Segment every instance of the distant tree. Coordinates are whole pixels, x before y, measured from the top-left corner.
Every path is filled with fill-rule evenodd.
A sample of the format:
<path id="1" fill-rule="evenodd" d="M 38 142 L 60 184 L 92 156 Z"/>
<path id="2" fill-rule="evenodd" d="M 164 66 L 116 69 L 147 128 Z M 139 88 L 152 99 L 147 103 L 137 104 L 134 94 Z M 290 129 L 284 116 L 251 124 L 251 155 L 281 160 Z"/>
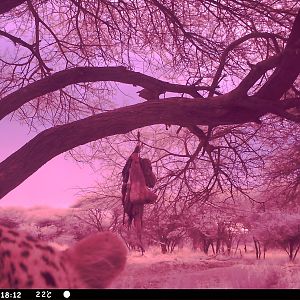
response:
<path id="1" fill-rule="evenodd" d="M 1 217 L 0 222 L 0 224 L 9 228 L 14 229 L 18 228 L 19 224 L 17 221 L 15 221 L 12 219 L 8 217 Z"/>
<path id="2" fill-rule="evenodd" d="M 265 259 L 265 253 L 269 247 L 270 248 L 279 247 L 285 250 L 289 257 L 290 261 L 294 261 L 297 255 L 300 248 L 300 215 L 296 214 L 286 213 L 282 211 L 274 211 L 261 214 L 254 214 L 252 217 L 252 224 L 251 233 L 253 233 L 256 250 L 256 254 L 258 259 L 260 258 L 261 250 L 261 243 L 263 248 Z"/>
<path id="3" fill-rule="evenodd" d="M 285 136 L 281 138 L 280 145 L 266 161 L 268 166 L 265 170 L 265 184 L 267 187 L 264 196 L 267 203 L 276 207 L 280 207 L 295 212 L 299 211 L 300 201 L 299 203 L 300 195 L 300 142 L 298 128 L 293 126 L 288 129 L 290 130 L 285 130 Z"/>
<path id="4" fill-rule="evenodd" d="M 192 207 L 190 212 L 186 213 L 186 222 L 187 234 L 192 241 L 192 246 L 195 251 L 199 247 L 207 255 L 210 248 L 215 255 L 220 253 L 230 255 L 235 255 L 237 252 L 241 243 L 246 243 L 248 231 L 245 224 L 241 223 L 244 219 L 237 213 L 235 205 L 224 204 L 221 206 L 215 205 L 215 207 L 211 207 L 209 203 L 205 203 L 201 208 Z M 218 200 L 211 200 L 216 204 Z"/>
<path id="5" fill-rule="evenodd" d="M 111 211 L 106 211 L 96 207 L 94 208 L 89 208 L 85 210 L 77 211 L 74 215 L 80 222 L 85 223 L 90 227 L 94 229 L 99 232 L 110 230 L 111 231 L 116 231 L 118 222 L 121 218 L 121 214 L 116 211 L 117 210 Z"/>
<path id="6" fill-rule="evenodd" d="M 163 254 L 168 253 L 166 252 L 172 253 L 174 250 L 184 238 L 186 235 L 186 229 L 184 225 L 184 220 L 181 215 L 177 215 L 172 213 L 172 209 L 168 212 L 164 210 L 164 213 L 159 212 L 159 208 L 157 206 L 153 209 L 152 209 L 148 216 L 145 217 L 145 235 L 148 240 L 150 244 L 154 244 L 160 247 Z"/>
<path id="7" fill-rule="evenodd" d="M 9 207 L 7 208 L 1 208 L 0 211 L 0 224 L 6 226 L 10 228 L 17 228 L 21 226 L 24 221 L 25 217 L 25 211 L 21 209 Z"/>

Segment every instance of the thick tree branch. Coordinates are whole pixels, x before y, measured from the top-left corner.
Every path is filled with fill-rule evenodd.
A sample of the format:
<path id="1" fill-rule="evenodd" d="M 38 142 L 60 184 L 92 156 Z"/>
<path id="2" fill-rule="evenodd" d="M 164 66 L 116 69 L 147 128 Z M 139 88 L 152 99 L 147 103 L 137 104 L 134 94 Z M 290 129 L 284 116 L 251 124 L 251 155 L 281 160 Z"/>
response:
<path id="1" fill-rule="evenodd" d="M 204 89 L 204 87 L 190 86 L 174 84 L 159 80 L 141 73 L 128 70 L 124 67 L 78 67 L 58 72 L 48 77 L 44 78 L 14 92 L 1 99 L 0 104 L 0 120 L 10 113 L 16 110 L 26 103 L 33 99 L 54 91 L 58 90 L 72 84 L 84 82 L 111 81 L 130 84 L 146 88 L 148 90 L 152 91 L 184 93 L 195 96 L 198 90 Z"/>
<path id="2" fill-rule="evenodd" d="M 134 129 L 156 124 L 165 124 L 165 123 L 188 127 L 195 125 L 209 125 L 213 126 L 222 125 L 245 123 L 257 120 L 263 114 L 279 110 L 278 106 L 274 107 L 273 103 L 252 97 L 248 97 L 238 102 L 239 106 L 231 99 L 232 94 L 229 94 L 207 99 L 169 98 L 162 101 L 150 101 L 126 107 L 121 108 L 108 112 L 93 116 L 64 125 L 53 127 L 42 132 L 0 164 L 0 199 L 31 175 L 48 161 L 54 157 L 77 146 L 82 145 L 95 140 L 118 134 L 124 134 Z"/>
<path id="3" fill-rule="evenodd" d="M 247 74 L 247 76 L 243 79 L 235 90 L 236 91 L 242 94 L 246 94 L 251 87 L 269 70 L 274 68 L 280 63 L 282 56 L 281 54 L 273 56 L 265 60 L 260 62 L 253 66 L 251 71 Z"/>
<path id="4" fill-rule="evenodd" d="M 209 94 L 209 96 L 213 96 L 216 89 L 219 83 L 223 69 L 224 69 L 228 55 L 230 52 L 241 44 L 250 39 L 255 38 L 259 38 L 272 39 L 275 46 L 276 44 L 277 46 L 276 39 L 276 35 L 270 33 L 264 32 L 254 32 L 249 34 L 248 34 L 236 40 L 229 45 L 224 51 L 220 59 L 220 63 L 212 82 L 211 86 L 211 90 Z"/>
<path id="5" fill-rule="evenodd" d="M 300 10 L 297 15 L 292 28 L 291 33 L 288 39 L 287 44 L 283 52 L 283 56 L 281 61 L 269 79 L 259 91 L 257 94 L 258 97 L 270 100 L 279 100 L 283 95 L 292 85 L 298 76 L 300 72 Z"/>
<path id="6" fill-rule="evenodd" d="M 20 38 L 17 37 L 12 35 L 5 31 L 1 30 L 0 31 L 0 35 L 5 37 L 9 39 L 15 44 L 19 44 L 28 49 L 34 54 L 34 45 L 31 45 L 26 42 Z"/>
<path id="7" fill-rule="evenodd" d="M 1 0 L 0 3 L 0 14 L 3 14 L 20 5 L 27 1 L 25 0 Z"/>

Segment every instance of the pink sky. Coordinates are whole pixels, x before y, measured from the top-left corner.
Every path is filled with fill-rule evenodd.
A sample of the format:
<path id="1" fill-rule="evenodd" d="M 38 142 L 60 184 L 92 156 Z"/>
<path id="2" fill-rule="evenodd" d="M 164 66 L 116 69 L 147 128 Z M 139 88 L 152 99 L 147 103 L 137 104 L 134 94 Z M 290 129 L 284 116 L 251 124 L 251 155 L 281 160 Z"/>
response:
<path id="1" fill-rule="evenodd" d="M 65 154 L 61 154 L 48 162 L 20 185 L 0 200 L 0 206 L 20 206 L 27 207 L 40 206 L 63 207 L 67 207 L 73 204 L 80 196 L 78 195 L 79 189 L 87 187 L 95 187 L 98 177 L 89 166 L 77 163 L 71 158 L 65 159 Z M 10 119 L 11 115 L 0 121 L 0 134 L 1 138 L 0 157 L 0 161 L 2 161 L 25 144 L 38 133 L 30 132 L 27 125 L 22 125 L 18 122 Z M 132 104 L 136 95 L 137 88 L 129 85 L 119 84 L 120 90 L 117 91 L 114 97 L 120 106 Z"/>
<path id="2" fill-rule="evenodd" d="M 0 206 L 20 206 L 29 207 L 36 206 L 67 207 L 73 203 L 78 197 L 79 188 L 94 186 L 97 176 L 90 167 L 80 164 L 80 165 L 70 158 L 65 159 L 63 153 L 47 163 L 20 185 L 0 200 Z M 3 160 L 26 143 L 37 134 L 29 132 L 27 125 L 21 126 L 17 121 L 10 121 L 9 118 L 5 118 L 0 123 L 1 144 L 0 153 L 0 160 Z"/>

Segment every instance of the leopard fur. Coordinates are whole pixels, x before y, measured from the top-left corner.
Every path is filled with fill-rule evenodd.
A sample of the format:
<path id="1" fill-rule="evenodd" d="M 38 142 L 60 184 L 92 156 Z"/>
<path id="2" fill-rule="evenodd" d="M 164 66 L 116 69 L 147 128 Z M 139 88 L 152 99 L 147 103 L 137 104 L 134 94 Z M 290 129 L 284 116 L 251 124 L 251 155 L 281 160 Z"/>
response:
<path id="1" fill-rule="evenodd" d="M 125 265 L 127 253 L 126 248 L 121 240 L 113 234 L 109 232 L 99 233 L 91 235 L 78 242 L 73 246 L 64 251 L 60 251 L 55 249 L 46 243 L 38 240 L 25 233 L 10 229 L 0 225 L 0 288 L 34 288 L 38 289 L 61 288 L 106 288 L 116 276 L 121 272 Z"/>

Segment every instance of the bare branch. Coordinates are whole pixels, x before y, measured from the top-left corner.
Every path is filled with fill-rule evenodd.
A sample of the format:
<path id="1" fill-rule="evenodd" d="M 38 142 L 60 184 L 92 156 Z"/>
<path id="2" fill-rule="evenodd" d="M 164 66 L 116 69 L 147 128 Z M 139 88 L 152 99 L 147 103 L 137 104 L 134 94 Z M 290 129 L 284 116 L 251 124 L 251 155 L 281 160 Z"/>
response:
<path id="1" fill-rule="evenodd" d="M 227 59 L 230 52 L 241 44 L 250 39 L 255 38 L 255 39 L 260 38 L 270 39 L 274 40 L 277 36 L 273 34 L 264 32 L 255 32 L 248 34 L 236 40 L 229 45 L 224 51 L 220 59 L 220 63 L 215 75 L 213 81 L 211 85 L 211 91 L 209 92 L 209 96 L 213 96 L 217 86 L 218 86 L 221 76 L 221 75 L 226 63 L 226 59 Z"/>
<path id="2" fill-rule="evenodd" d="M 173 84 L 159 80 L 147 75 L 141 73 L 128 70 L 124 67 L 78 67 L 54 73 L 54 74 L 30 84 L 25 87 L 20 89 L 1 99 L 0 106 L 0 120 L 10 113 L 21 107 L 22 105 L 35 98 L 60 89 L 69 85 L 84 82 L 111 81 L 130 84 L 143 87 L 149 90 L 157 91 L 183 93 L 194 95 L 199 90 L 203 88 L 199 87 Z"/>
<path id="3" fill-rule="evenodd" d="M 43 68 L 48 72 L 50 72 L 52 69 L 48 67 L 47 66 L 42 59 L 38 50 L 36 50 L 36 46 L 35 44 L 31 45 L 26 42 L 23 40 L 8 33 L 4 31 L 0 30 L 0 35 L 1 35 L 11 40 L 13 43 L 18 44 L 30 50 L 31 52 L 37 59 L 42 68 Z"/>

